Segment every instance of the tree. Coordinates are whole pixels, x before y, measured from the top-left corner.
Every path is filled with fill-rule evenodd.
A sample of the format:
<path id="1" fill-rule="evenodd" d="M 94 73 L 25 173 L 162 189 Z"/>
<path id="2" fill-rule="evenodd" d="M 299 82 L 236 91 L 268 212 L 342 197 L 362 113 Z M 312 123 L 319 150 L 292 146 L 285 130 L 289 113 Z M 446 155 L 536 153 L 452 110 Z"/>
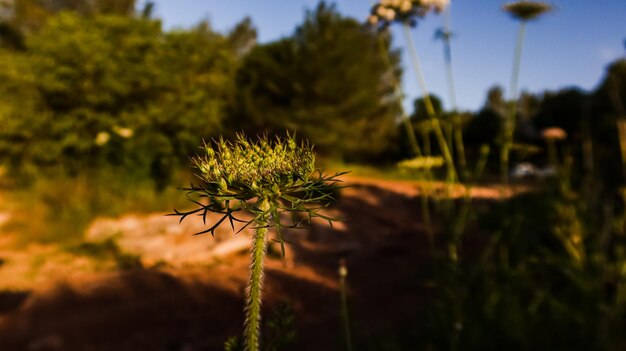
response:
<path id="1" fill-rule="evenodd" d="M 254 48 L 246 58 L 237 78 L 239 97 L 238 121 L 250 131 L 261 130 L 272 133 L 282 133 L 285 129 L 296 131 L 298 136 L 311 140 L 320 152 L 346 158 L 361 158 L 378 154 L 387 148 L 396 129 L 395 122 L 400 110 L 400 97 L 394 94 L 400 69 L 398 63 L 398 53 L 390 50 L 390 41 L 387 34 L 375 32 L 352 19 L 342 17 L 333 7 L 322 2 L 314 11 L 308 11 L 303 22 L 290 37 Z"/>
<path id="2" fill-rule="evenodd" d="M 607 74 L 593 95 L 594 99 L 594 111 L 603 116 L 613 115 L 614 116 L 626 116 L 626 59 L 621 59 L 610 64 L 607 70 Z"/>
<path id="3" fill-rule="evenodd" d="M 626 181 L 626 65 L 626 59 L 620 59 L 610 64 L 603 80 L 591 97 L 592 101 L 592 109 L 590 125 L 594 142 L 594 157 L 598 173 L 613 187 L 622 186 Z M 615 162 L 619 159 L 623 162 Z"/>
<path id="4" fill-rule="evenodd" d="M 507 104 L 504 98 L 503 88 L 500 86 L 494 86 L 488 90 L 487 95 L 487 99 L 484 107 L 489 109 L 503 117 L 506 112 L 506 108 Z"/>
<path id="5" fill-rule="evenodd" d="M 11 121 L 0 133 L 1 155 L 18 171 L 56 168 L 73 174 L 98 166 L 123 167 L 128 173 L 151 174 L 154 178 L 163 179 L 171 172 L 176 160 L 184 162 L 202 140 L 218 134 L 227 104 L 232 101 L 237 59 L 229 38 L 213 32 L 205 22 L 192 29 L 163 33 L 160 22 L 148 18 L 111 15 L 95 15 L 88 18 L 73 12 L 63 12 L 53 16 L 41 30 L 27 36 L 25 52 L 0 51 L 0 56 L 10 69 L 1 74 L 12 94 L 0 96 L 0 121 Z M 24 102 L 28 103 L 28 110 L 21 106 Z"/>
<path id="6" fill-rule="evenodd" d="M 478 112 L 470 121 L 464 131 L 464 139 L 468 145 L 494 144 L 497 140 L 501 131 L 502 120 L 502 116 L 490 109 L 486 108 Z"/>
<path id="7" fill-rule="evenodd" d="M 50 17 L 58 13 L 65 11 L 70 11 L 75 12 L 83 16 L 94 16 L 100 14 L 130 16 L 135 13 L 136 0 L 10 0 L 12 1 L 2 0 L 0 3 L 0 44 L 16 49 L 24 49 L 24 36 L 35 32 L 42 28 Z"/>
<path id="8" fill-rule="evenodd" d="M 590 102 L 586 93 L 576 88 L 567 88 L 554 93 L 545 93 L 537 114 L 533 119 L 533 123 L 538 130 L 556 126 L 561 128 L 566 131 L 570 140 L 573 138 L 580 139 L 583 117 L 590 112 Z"/>
<path id="9" fill-rule="evenodd" d="M 504 98 L 503 89 L 499 86 L 494 86 L 488 90 L 485 103 L 483 107 L 474 117 L 470 119 L 464 133 L 464 139 L 468 145 L 495 144 L 501 135 L 504 117 L 506 113 L 507 103 Z"/>
<path id="10" fill-rule="evenodd" d="M 416 98 L 414 101 L 414 110 L 411 115 L 411 119 L 417 120 L 424 119 L 429 119 L 426 109 L 424 98 Z M 443 110 L 443 105 L 441 100 L 437 95 L 430 94 L 428 99 L 430 99 L 434 109 L 437 116 L 441 117 Z"/>
<path id="11" fill-rule="evenodd" d="M 249 17 L 246 17 L 231 30 L 229 34 L 229 41 L 233 47 L 233 49 L 237 54 L 237 55 L 242 57 L 249 53 L 252 48 L 256 45 L 257 35 L 257 31 Z"/>

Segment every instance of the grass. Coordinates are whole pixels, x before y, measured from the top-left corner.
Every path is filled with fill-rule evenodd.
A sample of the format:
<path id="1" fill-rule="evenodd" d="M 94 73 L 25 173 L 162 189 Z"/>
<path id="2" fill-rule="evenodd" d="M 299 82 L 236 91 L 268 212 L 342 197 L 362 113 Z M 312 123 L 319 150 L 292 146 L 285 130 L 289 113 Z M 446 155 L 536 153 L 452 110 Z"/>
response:
<path id="1" fill-rule="evenodd" d="M 68 248 L 67 251 L 74 254 L 86 256 L 94 259 L 98 261 L 112 260 L 115 264 L 118 270 L 123 270 L 143 268 L 141 260 L 139 256 L 127 253 L 122 250 L 114 238 L 109 238 L 99 242 L 84 242 Z"/>
<path id="2" fill-rule="evenodd" d="M 343 169 L 349 169 L 350 171 L 349 175 L 389 180 L 399 180 L 422 181 L 426 181 L 427 179 L 424 173 L 400 168 L 395 164 L 391 164 L 376 166 L 354 163 L 349 163 L 333 160 L 321 160 L 320 162 L 323 168 L 327 169 L 331 172 Z"/>
<path id="3" fill-rule="evenodd" d="M 5 229 L 11 232 L 25 233 L 18 237 L 17 243 L 24 245 L 32 242 L 47 243 L 76 244 L 82 241 L 84 232 L 95 218 L 102 216 L 114 217 L 129 212 L 169 212 L 172 208 L 185 203 L 185 196 L 172 185 L 159 192 L 155 190 L 154 183 L 148 180 L 125 179 L 116 175 L 104 172 L 99 174 L 84 175 L 73 178 L 68 177 L 36 180 L 32 185 L 25 188 L 9 191 L 5 195 L 13 203 L 11 207 L 12 217 Z M 178 184 L 184 184 L 188 176 L 184 173 L 177 174 Z"/>

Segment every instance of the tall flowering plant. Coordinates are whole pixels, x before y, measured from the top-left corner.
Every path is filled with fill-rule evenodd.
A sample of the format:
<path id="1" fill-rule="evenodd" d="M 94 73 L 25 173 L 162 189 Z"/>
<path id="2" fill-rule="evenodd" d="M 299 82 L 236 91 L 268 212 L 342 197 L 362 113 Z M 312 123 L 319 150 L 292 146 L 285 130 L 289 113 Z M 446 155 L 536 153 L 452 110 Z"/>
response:
<path id="1" fill-rule="evenodd" d="M 181 221 L 191 215 L 200 215 L 206 224 L 207 214 L 211 212 L 221 214 L 221 218 L 199 234 L 209 233 L 213 235 L 215 230 L 227 221 L 235 229 L 234 222 L 243 222 L 241 230 L 249 227 L 254 230 L 251 246 L 250 273 L 245 306 L 244 344 L 245 350 L 254 351 L 259 350 L 259 338 L 262 284 L 263 284 L 263 263 L 266 252 L 269 228 L 274 228 L 284 256 L 284 242 L 281 233 L 281 228 L 296 228 L 310 222 L 313 217 L 319 217 L 331 222 L 335 219 L 322 215 L 319 211 L 336 200 L 333 196 L 338 188 L 338 177 L 345 173 L 339 173 L 329 176 L 315 170 L 315 158 L 312 146 L 306 143 L 297 144 L 293 137 L 279 138 L 271 140 L 264 136 L 253 143 L 242 135 L 238 135 L 235 141 L 231 142 L 220 139 L 204 145 L 202 154 L 192 159 L 201 185 L 185 188 L 196 208 L 186 212 L 176 210 L 172 215 L 179 216 Z M 246 212 L 254 216 L 251 220 L 245 221 L 235 216 L 241 212 Z M 288 223 L 282 223 L 280 213 L 289 213 L 292 220 Z"/>
<path id="2" fill-rule="evenodd" d="M 416 26 L 418 19 L 422 18 L 432 12 L 439 13 L 449 4 L 449 0 L 381 0 L 372 7 L 368 18 L 368 22 L 371 26 L 383 28 L 387 28 L 394 23 L 402 23 L 406 42 L 410 49 L 411 60 L 416 76 L 418 82 L 421 89 L 428 117 L 432 125 L 439 147 L 442 152 L 446 165 L 449 183 L 457 180 L 457 174 L 448 143 L 446 141 L 440 122 L 433 106 L 427 86 L 419 62 L 417 51 L 414 45 L 411 33 L 410 28 Z"/>
<path id="3" fill-rule="evenodd" d="M 542 15 L 553 10 L 553 6 L 548 3 L 528 0 L 519 0 L 503 5 L 502 10 L 507 13 L 514 19 L 520 21 L 515 50 L 513 66 L 511 77 L 510 90 L 511 98 L 513 102 L 505 120 L 503 132 L 503 143 L 501 149 L 500 159 L 501 173 L 501 181 L 503 185 L 508 185 L 508 172 L 510 151 L 513 145 L 513 140 L 516 121 L 519 73 L 520 71 L 522 49 L 525 35 L 526 25 L 529 21 L 537 19 Z"/>

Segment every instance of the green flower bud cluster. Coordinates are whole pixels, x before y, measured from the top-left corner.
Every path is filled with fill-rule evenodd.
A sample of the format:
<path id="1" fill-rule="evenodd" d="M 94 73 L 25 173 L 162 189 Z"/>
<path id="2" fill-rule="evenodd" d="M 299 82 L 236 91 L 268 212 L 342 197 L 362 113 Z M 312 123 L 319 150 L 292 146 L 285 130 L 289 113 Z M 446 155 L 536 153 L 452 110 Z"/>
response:
<path id="1" fill-rule="evenodd" d="M 282 139 L 278 138 L 274 141 L 262 138 L 255 142 L 248 141 L 243 135 L 238 135 L 235 141 L 231 142 L 220 139 L 204 146 L 204 154 L 193 159 L 194 165 L 199 171 L 198 176 L 207 183 L 215 185 L 218 191 L 226 195 L 232 195 L 238 193 L 248 193 L 252 196 L 264 195 L 266 191 L 280 192 L 281 188 L 291 186 L 298 181 L 306 181 L 315 169 L 315 157 L 311 146 L 307 144 L 298 145 L 292 137 Z"/>

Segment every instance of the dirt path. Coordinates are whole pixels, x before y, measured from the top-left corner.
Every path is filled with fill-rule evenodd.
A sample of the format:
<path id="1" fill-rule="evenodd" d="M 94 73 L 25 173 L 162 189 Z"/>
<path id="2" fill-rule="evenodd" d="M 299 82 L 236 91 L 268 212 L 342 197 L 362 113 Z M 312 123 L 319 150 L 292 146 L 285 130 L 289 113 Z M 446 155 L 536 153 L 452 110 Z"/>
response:
<path id="1" fill-rule="evenodd" d="M 345 180 L 353 186 L 343 190 L 340 203 L 329 210 L 329 214 L 343 217 L 347 220 L 332 228 L 322 222 L 315 222 L 309 230 L 286 232 L 286 238 L 290 243 L 286 262 L 272 254 L 267 261 L 265 297 L 265 316 L 269 315 L 278 302 L 286 301 L 295 311 L 298 340 L 294 350 L 342 350 L 342 339 L 337 269 L 339 260 L 346 259 L 349 272 L 349 301 L 356 349 L 370 349 L 394 332 L 416 328 L 419 312 L 427 294 L 424 288 L 415 283 L 415 278 L 426 262 L 428 247 L 421 218 L 418 183 L 383 181 L 352 177 Z M 248 262 L 246 251 L 200 264 L 185 263 L 164 268 L 71 275 L 66 269 L 46 274 L 50 284 L 33 285 L 29 294 L 12 297 L 17 309 L 0 311 L 0 350 L 181 350 L 219 350 L 227 335 L 238 335 L 242 321 L 243 292 L 247 278 Z M 192 237 L 188 228 L 180 233 L 167 235 L 192 241 L 198 248 L 211 240 L 210 236 Z M 493 189 L 475 189 L 487 197 L 494 197 Z"/>

